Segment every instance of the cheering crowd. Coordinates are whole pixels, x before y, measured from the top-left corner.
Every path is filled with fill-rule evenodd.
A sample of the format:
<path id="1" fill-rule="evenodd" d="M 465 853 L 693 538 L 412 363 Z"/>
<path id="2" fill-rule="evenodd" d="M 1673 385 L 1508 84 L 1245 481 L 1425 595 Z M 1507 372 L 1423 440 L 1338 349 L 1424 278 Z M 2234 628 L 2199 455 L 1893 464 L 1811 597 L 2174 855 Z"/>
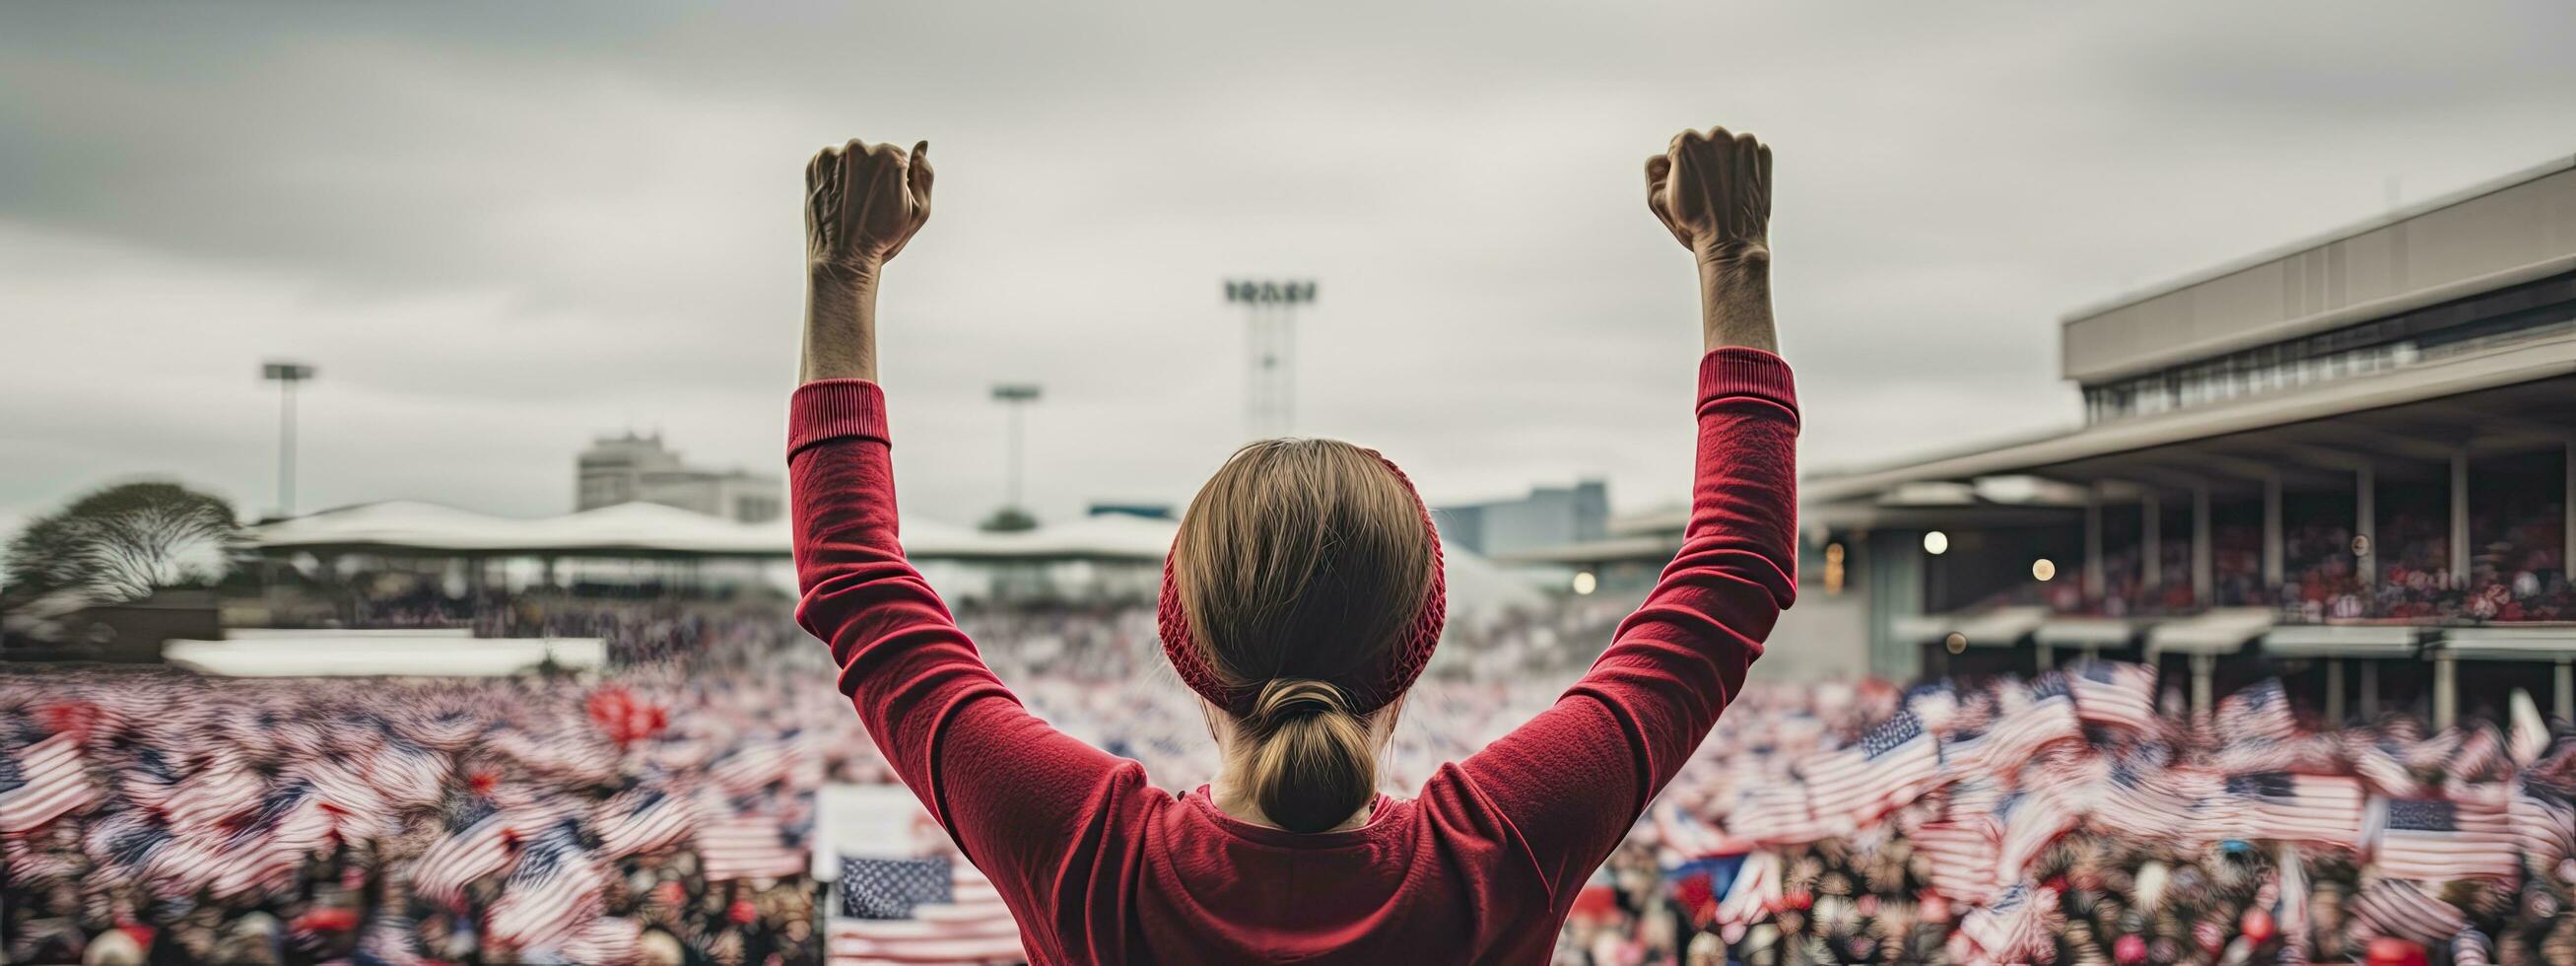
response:
<path id="1" fill-rule="evenodd" d="M 436 681 L 226 681 L 158 671 L 35 671 L 0 678 L 0 829 L 5 835 L 7 956 L 11 962 L 816 962 L 825 957 L 823 891 L 806 872 L 819 785 L 891 780 L 829 680 L 826 656 L 777 610 L 663 604 L 556 605 L 545 617 L 608 638 L 619 659 L 601 677 Z M 2037 961 L 2119 963 L 2347 961 L 2397 942 L 2435 962 L 2576 962 L 2568 918 L 2571 744 L 2530 719 L 2432 734 L 2403 717 L 2346 729 L 2305 728 L 2275 683 L 2231 696 L 2214 714 L 2181 715 L 2147 667 L 2100 664 L 2027 682 L 1757 686 L 1743 693 L 1681 776 L 1579 899 L 1558 950 L 1562 963 Z M 1216 767 L 1199 708 L 1158 663 L 1152 612 L 1139 608 L 966 609 L 959 619 L 1022 699 L 1070 733 L 1141 762 L 1165 788 L 1195 787 Z M 1462 621 L 1405 711 L 1388 757 L 1389 789 L 1401 793 L 1545 707 L 1607 639 L 1618 608 L 1577 599 L 1553 610 Z"/>

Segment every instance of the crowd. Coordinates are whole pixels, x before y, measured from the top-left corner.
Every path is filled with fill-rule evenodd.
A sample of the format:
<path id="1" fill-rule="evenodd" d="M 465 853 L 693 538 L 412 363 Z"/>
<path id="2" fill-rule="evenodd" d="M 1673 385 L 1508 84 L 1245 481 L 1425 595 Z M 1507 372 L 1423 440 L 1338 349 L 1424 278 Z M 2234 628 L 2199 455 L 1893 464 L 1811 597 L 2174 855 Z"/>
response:
<path id="1" fill-rule="evenodd" d="M 824 651 L 790 624 L 783 608 L 556 603 L 546 615 L 607 639 L 621 658 L 597 677 L 437 681 L 225 681 L 157 671 L 31 671 L 0 678 L 0 821 L 9 962 L 819 962 L 826 954 L 825 886 L 806 874 L 818 786 L 891 780 L 830 680 Z M 2301 728 L 2276 685 L 2234 696 L 2216 715 L 2177 714 L 2147 668 L 2101 664 L 2076 674 L 1988 684 L 1752 686 L 1579 900 L 1559 947 L 1566 964 L 2026 961 L 2145 963 L 2335 961 L 2401 941 L 2439 962 L 2576 962 L 2567 915 L 2570 743 L 2527 722 L 2430 734 L 2402 717 L 2347 730 Z M 1028 705 L 1070 733 L 1140 762 L 1163 787 L 1194 787 L 1217 766 L 1199 709 L 1163 666 L 1146 608 L 966 608 L 958 618 Z M 1608 639 L 1618 608 L 1580 599 L 1544 612 L 1462 620 L 1405 709 L 1388 756 L 1389 790 L 1401 793 L 1547 706 Z M 2424 810 L 2443 811 L 2450 832 L 2416 829 Z M 2446 835 L 2430 851 L 2408 834 Z"/>
<path id="2" fill-rule="evenodd" d="M 2449 566 L 2448 518 L 2400 509 L 2382 514 L 2369 552 L 2375 564 L 2374 579 L 2364 580 L 2350 523 L 2342 520 L 2291 520 L 2283 529 L 2283 578 L 2277 585 L 2263 580 L 2261 527 L 2241 521 L 2220 520 L 2211 532 L 2212 595 L 2220 606 L 2274 606 L 2292 621 L 2365 620 L 2466 623 L 2576 620 L 2576 589 L 2561 553 L 2562 517 L 2556 504 L 2517 514 L 2480 514 L 2472 518 L 2470 532 L 2494 537 L 2471 548 L 2467 577 L 2454 577 Z M 2059 612 L 2119 617 L 2174 616 L 2200 610 L 2192 592 L 2189 541 L 2170 535 L 2159 543 L 2159 561 L 2146 562 L 2141 541 L 2130 540 L 2104 554 L 2102 592 L 2089 594 L 2073 575 L 2005 591 L 1988 604 L 2040 603 Z"/>

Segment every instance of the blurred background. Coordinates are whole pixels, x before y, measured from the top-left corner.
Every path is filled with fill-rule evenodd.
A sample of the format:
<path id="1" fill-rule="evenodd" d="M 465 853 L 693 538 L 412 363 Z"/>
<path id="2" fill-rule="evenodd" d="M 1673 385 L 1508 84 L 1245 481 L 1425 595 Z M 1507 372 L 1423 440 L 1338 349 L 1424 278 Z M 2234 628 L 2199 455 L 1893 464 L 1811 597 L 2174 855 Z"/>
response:
<path id="1" fill-rule="evenodd" d="M 1561 962 L 2576 962 L 2575 843 L 2576 262 L 2576 11 L 2558 3 L 2067 6 L 1114 5 L 37 5 L 0 19 L 0 850 L 6 961 L 1016 962 L 1014 927 L 968 864 L 947 862 L 947 900 L 892 912 L 854 897 L 843 873 L 940 856 L 795 625 L 781 456 L 801 312 L 799 164 L 825 142 L 929 140 L 941 177 L 938 217 L 889 269 L 880 312 L 908 550 L 1015 690 L 1058 725 L 1191 788 L 1215 767 L 1195 706 L 1156 653 L 1150 606 L 1177 509 L 1235 445 L 1267 435 L 1330 435 L 1386 450 L 1435 506 L 1453 582 L 1451 633 L 1399 733 L 1388 784 L 1398 794 L 1542 708 L 1581 672 L 1679 545 L 1687 498 L 1695 278 L 1641 201 L 1641 164 L 1683 126 L 1756 131 L 1777 151 L 1775 302 L 1804 407 L 1801 593 L 1735 709 L 1577 906 Z"/>

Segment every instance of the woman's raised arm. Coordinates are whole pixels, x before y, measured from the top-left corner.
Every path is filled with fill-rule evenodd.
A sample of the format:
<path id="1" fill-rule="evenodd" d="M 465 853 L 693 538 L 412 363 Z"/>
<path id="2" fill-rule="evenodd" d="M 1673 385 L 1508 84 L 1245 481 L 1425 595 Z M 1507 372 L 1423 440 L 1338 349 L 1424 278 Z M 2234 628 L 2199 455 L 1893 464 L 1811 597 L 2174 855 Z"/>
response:
<path id="1" fill-rule="evenodd" d="M 1776 355 L 1768 285 L 1769 150 L 1749 136 L 1736 137 L 1721 129 L 1685 132 L 1647 165 L 1650 209 L 1697 258 L 1705 352 L 1698 366 L 1696 465 L 1691 514 L 1679 553 L 1591 670 L 1548 710 L 1461 764 L 1462 775 L 1501 810 L 1559 896 L 1569 898 L 1700 743 L 1739 689 L 1779 614 L 1795 599 L 1795 444 L 1799 424 L 1789 368 Z"/>
<path id="2" fill-rule="evenodd" d="M 1116 817 L 1156 801 L 1141 767 L 1086 746 L 1027 713 L 993 673 L 901 549 L 884 393 L 876 382 L 874 297 L 882 269 L 927 219 L 931 179 L 921 145 L 911 151 L 854 141 L 819 153 L 806 169 L 809 285 L 801 384 L 791 400 L 788 447 L 794 550 L 802 597 L 796 616 L 801 626 L 828 645 L 839 670 L 837 683 L 894 770 L 987 875 L 1003 884 L 1023 927 L 1043 931 L 1058 910 L 1116 909 L 1109 900 L 1064 904 L 1055 898 L 1067 842 L 1084 841 L 1112 856 L 1134 844 L 1116 838 Z"/>
<path id="3" fill-rule="evenodd" d="M 806 214 L 808 293 L 800 382 L 834 379 L 876 380 L 875 306 L 877 285 L 886 261 L 896 256 L 929 217 L 933 172 L 926 158 L 927 141 L 919 142 L 909 154 L 891 145 L 869 145 L 854 138 L 841 147 L 821 149 L 807 165 Z"/>

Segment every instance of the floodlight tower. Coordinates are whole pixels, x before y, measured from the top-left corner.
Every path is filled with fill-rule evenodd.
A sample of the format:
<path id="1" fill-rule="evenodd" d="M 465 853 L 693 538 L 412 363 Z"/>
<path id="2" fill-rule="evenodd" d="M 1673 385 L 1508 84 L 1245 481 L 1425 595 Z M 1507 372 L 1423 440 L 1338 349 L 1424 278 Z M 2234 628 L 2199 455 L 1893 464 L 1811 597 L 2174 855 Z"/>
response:
<path id="1" fill-rule="evenodd" d="M 1317 282 L 1309 280 L 1229 280 L 1224 284 L 1228 303 L 1246 305 L 1248 326 L 1247 415 L 1249 434 L 1257 439 L 1285 435 L 1293 431 L 1294 415 L 1295 363 L 1294 318 L 1297 306 L 1314 302 Z"/>
<path id="2" fill-rule="evenodd" d="M 278 514 L 281 519 L 293 515 L 294 495 L 296 389 L 301 382 L 313 379 L 317 370 L 311 365 L 287 361 L 270 361 L 263 364 L 263 379 L 281 384 L 281 421 L 279 455 Z"/>
<path id="3" fill-rule="evenodd" d="M 1007 476 L 1008 502 L 1003 511 L 1024 511 L 1023 494 L 1024 433 L 1023 417 L 1026 407 L 1041 397 L 1041 386 L 1031 383 L 1003 383 L 992 386 L 991 397 L 1007 407 L 1010 415 L 1009 424 Z"/>

